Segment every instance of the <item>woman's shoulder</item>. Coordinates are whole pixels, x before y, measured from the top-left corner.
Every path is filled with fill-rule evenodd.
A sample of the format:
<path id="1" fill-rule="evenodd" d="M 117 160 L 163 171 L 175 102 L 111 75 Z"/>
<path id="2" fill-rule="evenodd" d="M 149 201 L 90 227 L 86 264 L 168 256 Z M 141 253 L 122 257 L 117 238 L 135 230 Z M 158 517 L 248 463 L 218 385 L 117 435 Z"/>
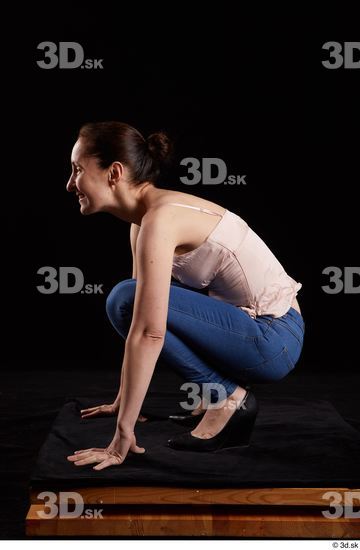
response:
<path id="1" fill-rule="evenodd" d="M 191 194 L 180 192 L 168 191 L 159 197 L 152 207 L 160 214 L 166 211 L 167 208 L 184 212 L 193 210 L 193 206 L 196 209 L 206 209 L 219 214 L 219 215 L 223 215 L 226 209 L 220 205 L 216 203 L 198 196 Z M 178 204 L 173 205 L 174 202 Z"/>

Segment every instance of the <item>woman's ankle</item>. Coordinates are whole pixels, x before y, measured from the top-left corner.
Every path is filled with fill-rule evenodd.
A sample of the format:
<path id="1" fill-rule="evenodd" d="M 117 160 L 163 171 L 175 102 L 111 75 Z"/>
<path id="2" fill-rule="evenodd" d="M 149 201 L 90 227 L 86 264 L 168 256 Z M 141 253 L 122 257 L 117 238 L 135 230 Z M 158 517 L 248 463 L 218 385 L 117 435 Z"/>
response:
<path id="1" fill-rule="evenodd" d="M 207 409 L 207 407 L 203 398 L 193 411 L 191 411 L 191 415 L 195 416 L 199 414 L 200 414 Z"/>
<path id="2" fill-rule="evenodd" d="M 228 396 L 227 403 L 231 409 L 232 408 L 234 407 L 236 408 L 240 405 L 244 398 L 247 392 L 248 391 L 244 388 L 240 386 L 238 386 L 232 394 Z"/>

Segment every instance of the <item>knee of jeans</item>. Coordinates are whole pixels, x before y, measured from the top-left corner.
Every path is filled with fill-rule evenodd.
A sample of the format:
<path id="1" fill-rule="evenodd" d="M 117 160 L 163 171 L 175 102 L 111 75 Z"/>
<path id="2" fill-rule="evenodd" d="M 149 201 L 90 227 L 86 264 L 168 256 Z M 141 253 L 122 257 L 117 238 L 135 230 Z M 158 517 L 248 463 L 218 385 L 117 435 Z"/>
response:
<path id="1" fill-rule="evenodd" d="M 128 311 L 132 308 L 134 300 L 135 295 L 136 281 L 135 279 L 127 279 L 120 282 L 116 285 L 112 289 L 107 297 L 106 302 L 106 312 L 110 321 L 114 322 L 121 314 L 121 312 Z"/>

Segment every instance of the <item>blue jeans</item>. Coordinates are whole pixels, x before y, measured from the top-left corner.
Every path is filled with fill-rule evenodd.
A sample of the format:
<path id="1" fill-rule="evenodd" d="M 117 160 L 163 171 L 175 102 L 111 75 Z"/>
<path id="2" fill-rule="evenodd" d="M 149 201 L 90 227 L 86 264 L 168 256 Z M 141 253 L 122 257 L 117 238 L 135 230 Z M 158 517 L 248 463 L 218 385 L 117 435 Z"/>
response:
<path id="1" fill-rule="evenodd" d="M 223 386 L 227 396 L 231 395 L 239 385 L 243 386 L 249 383 L 269 383 L 281 380 L 294 368 L 300 356 L 303 344 L 304 332 L 304 322 L 302 317 L 294 308 L 290 308 L 286 314 L 279 318 L 268 315 L 259 316 L 254 320 L 245 312 L 231 304 L 211 297 L 203 292 L 180 283 L 171 281 L 166 335 L 159 359 L 170 368 L 175 369 L 186 381 L 198 383 L 201 389 L 203 384 L 215 383 Z M 113 326 L 122 337 L 126 339 L 131 323 L 136 284 L 136 279 L 126 279 L 117 284 L 108 295 L 106 303 L 107 314 Z"/>

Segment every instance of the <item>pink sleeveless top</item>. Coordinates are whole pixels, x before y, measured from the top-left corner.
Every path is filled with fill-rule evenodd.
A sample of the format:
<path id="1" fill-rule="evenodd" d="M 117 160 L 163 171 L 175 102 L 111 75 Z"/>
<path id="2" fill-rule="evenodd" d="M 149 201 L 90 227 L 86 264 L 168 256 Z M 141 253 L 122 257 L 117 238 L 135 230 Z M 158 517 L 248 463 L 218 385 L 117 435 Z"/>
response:
<path id="1" fill-rule="evenodd" d="M 232 304 L 248 313 L 253 318 L 260 315 L 272 315 L 279 318 L 288 311 L 294 299 L 302 285 L 291 278 L 264 242 L 248 225 L 242 218 L 226 209 L 224 214 L 212 232 L 200 246 L 189 252 L 174 257 L 172 272 L 173 277 L 184 284 L 198 289 L 208 287 L 208 295 L 212 297 Z M 222 216 L 217 213 L 203 208 L 177 203 L 167 203 L 194 209 L 213 215 Z"/>

